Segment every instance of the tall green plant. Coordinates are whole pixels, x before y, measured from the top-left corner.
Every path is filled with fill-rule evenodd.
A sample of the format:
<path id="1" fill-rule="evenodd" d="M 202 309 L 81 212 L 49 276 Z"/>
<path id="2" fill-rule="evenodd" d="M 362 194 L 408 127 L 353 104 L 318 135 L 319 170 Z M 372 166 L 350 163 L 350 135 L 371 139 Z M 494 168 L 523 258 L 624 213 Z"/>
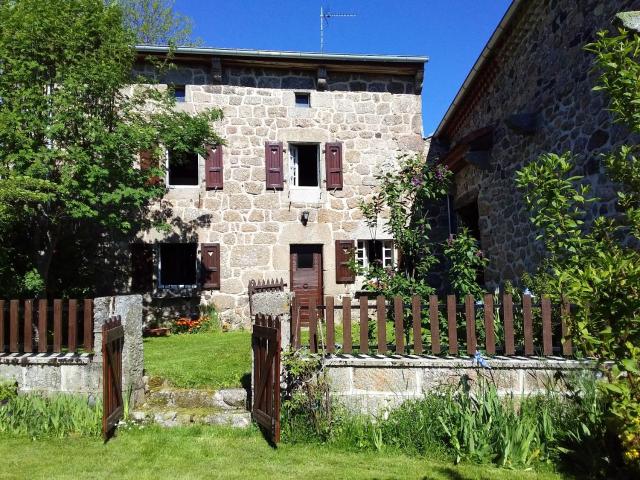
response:
<path id="1" fill-rule="evenodd" d="M 392 236 L 401 258 L 392 268 L 385 268 L 381 265 L 372 265 L 358 270 L 366 277 L 365 287 L 389 297 L 401 294 L 407 301 L 411 295 L 418 294 L 425 297 L 434 291 L 426 282 L 427 273 L 439 262 L 433 251 L 433 244 L 428 237 L 431 229 L 429 205 L 446 196 L 450 184 L 451 172 L 443 166 L 427 163 L 422 155 L 404 155 L 399 158 L 399 169 L 389 170 L 376 176 L 379 186 L 371 198 L 361 203 L 360 207 L 374 239 L 380 224 Z"/>
<path id="2" fill-rule="evenodd" d="M 596 217 L 588 226 L 586 204 L 595 200 L 589 197 L 589 187 L 582 183 L 582 177 L 569 175 L 576 165 L 571 154 L 545 154 L 519 172 L 516 181 L 532 214 L 532 221 L 539 229 L 549 255 L 538 274 L 550 295 L 565 295 L 577 307 L 571 328 L 575 343 L 587 355 L 614 362 L 613 367 L 604 369 L 609 381 L 605 386 L 612 404 L 611 412 L 629 464 L 640 470 L 640 251 L 631 245 L 640 241 L 640 161 L 637 157 L 637 146 L 623 146 L 602 156 L 610 178 L 619 184 L 618 206 L 622 214 L 615 219 Z M 604 90 L 610 96 L 610 107 L 615 121 L 626 125 L 633 132 L 640 134 L 640 35 L 621 29 L 616 36 L 600 31 L 596 41 L 585 48 L 595 54 L 595 64 L 601 74 L 596 90 Z"/>
<path id="3" fill-rule="evenodd" d="M 444 246 L 444 253 L 449 262 L 448 271 L 448 278 L 449 282 L 457 295 L 461 296 L 472 295 L 476 298 L 482 298 L 484 290 L 478 280 L 478 275 L 487 264 L 488 260 L 484 255 L 483 251 L 479 248 L 478 241 L 472 236 L 467 228 L 463 227 L 459 233 L 450 237 Z"/>

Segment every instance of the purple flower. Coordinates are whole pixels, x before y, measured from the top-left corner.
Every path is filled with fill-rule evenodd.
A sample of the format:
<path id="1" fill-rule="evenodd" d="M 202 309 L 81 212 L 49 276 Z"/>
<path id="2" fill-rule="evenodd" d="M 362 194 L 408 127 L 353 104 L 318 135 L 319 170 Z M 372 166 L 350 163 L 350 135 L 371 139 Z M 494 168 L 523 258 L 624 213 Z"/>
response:
<path id="1" fill-rule="evenodd" d="M 478 250 L 475 255 L 480 258 L 483 258 L 484 256 L 484 254 L 482 250 Z"/>
<path id="2" fill-rule="evenodd" d="M 417 187 L 418 186 L 422 185 L 422 179 L 419 178 L 414 176 L 411 181 L 412 185 Z"/>

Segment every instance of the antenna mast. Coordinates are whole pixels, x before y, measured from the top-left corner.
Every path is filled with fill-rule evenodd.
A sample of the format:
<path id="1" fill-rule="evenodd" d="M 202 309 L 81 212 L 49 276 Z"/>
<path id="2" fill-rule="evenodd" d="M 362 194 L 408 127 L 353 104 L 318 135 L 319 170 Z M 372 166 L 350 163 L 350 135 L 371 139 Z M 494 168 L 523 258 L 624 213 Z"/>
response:
<path id="1" fill-rule="evenodd" d="M 356 14 L 346 13 L 332 13 L 328 10 L 325 12 L 323 7 L 321 5 L 320 14 L 320 52 L 322 53 L 324 50 L 324 34 L 325 22 L 328 27 L 328 21 L 330 18 L 343 17 L 356 17 Z"/>

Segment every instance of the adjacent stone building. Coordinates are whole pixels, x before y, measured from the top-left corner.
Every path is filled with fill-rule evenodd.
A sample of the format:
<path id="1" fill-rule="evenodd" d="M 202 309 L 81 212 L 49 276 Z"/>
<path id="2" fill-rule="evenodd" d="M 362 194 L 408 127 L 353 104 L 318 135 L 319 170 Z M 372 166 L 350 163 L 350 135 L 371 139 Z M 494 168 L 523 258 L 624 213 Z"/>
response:
<path id="1" fill-rule="evenodd" d="M 133 270 L 132 289 L 145 292 L 148 303 L 159 306 L 213 303 L 225 322 L 236 325 L 248 322 L 247 286 L 251 279 L 283 278 L 302 301 L 329 295 L 352 294 L 360 286 L 346 265 L 351 249 L 356 249 L 359 262 L 381 261 L 390 265 L 395 254 L 392 240 L 381 225 L 375 234 L 365 224 L 357 204 L 374 192 L 376 174 L 396 166 L 399 154 L 423 152 L 421 94 L 425 57 L 317 54 L 196 48 L 178 48 L 174 61 L 178 67 L 160 81 L 174 89 L 180 110 L 191 112 L 218 106 L 225 116 L 215 127 L 226 145 L 210 148 L 205 159 L 195 154 L 178 158 L 167 152 L 166 197 L 153 208 L 152 215 L 166 217 L 173 230 L 146 230 L 132 246 Z M 139 71 L 151 74 L 148 56 L 166 56 L 166 47 L 139 47 Z"/>
<path id="2" fill-rule="evenodd" d="M 453 234 L 456 223 L 463 222 L 476 234 L 490 261 L 485 273 L 485 281 L 490 286 L 500 285 L 506 280 L 518 281 L 524 271 L 533 272 L 543 253 L 515 183 L 515 172 L 545 152 L 575 152 L 578 163 L 576 174 L 584 175 L 593 188 L 593 194 L 603 200 L 591 205 L 592 214 L 615 214 L 615 188 L 606 178 L 600 154 L 631 139 L 623 126 L 613 125 L 605 94 L 593 90 L 598 74 L 593 71 L 593 56 L 582 47 L 594 39 L 597 30 L 614 28 L 613 21 L 616 13 L 627 10 L 640 10 L 640 0 L 534 0 L 515 0 L 481 54 L 431 140 L 432 156 L 437 156 L 455 172 L 455 185 L 450 204 L 449 227 Z"/>

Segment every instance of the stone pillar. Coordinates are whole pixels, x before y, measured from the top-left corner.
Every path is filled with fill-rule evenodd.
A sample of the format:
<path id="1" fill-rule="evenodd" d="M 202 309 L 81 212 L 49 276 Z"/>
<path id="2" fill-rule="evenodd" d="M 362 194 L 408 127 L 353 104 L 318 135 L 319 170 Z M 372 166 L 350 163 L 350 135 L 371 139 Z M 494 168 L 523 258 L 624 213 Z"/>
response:
<path id="1" fill-rule="evenodd" d="M 123 395 L 127 395 L 131 392 L 130 402 L 132 406 L 144 402 L 144 384 L 143 380 L 144 358 L 142 335 L 143 322 L 142 307 L 142 295 L 126 295 L 124 296 L 102 297 L 94 298 L 94 348 L 95 354 L 94 361 L 102 364 L 102 326 L 112 315 L 120 315 L 125 334 L 123 354 Z"/>

